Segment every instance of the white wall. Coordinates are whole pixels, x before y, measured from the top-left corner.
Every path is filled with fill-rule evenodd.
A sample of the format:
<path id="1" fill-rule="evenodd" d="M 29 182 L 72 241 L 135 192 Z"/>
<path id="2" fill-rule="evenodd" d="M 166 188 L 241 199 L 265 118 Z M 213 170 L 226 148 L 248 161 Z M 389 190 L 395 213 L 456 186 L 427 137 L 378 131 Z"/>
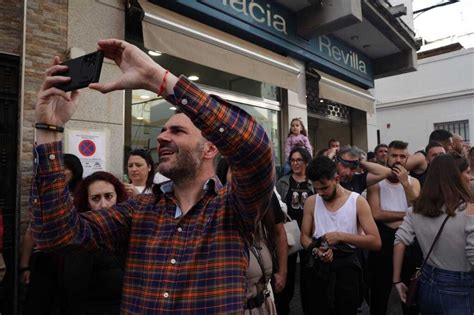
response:
<path id="1" fill-rule="evenodd" d="M 377 125 L 381 133 L 381 141 L 386 143 L 396 139 L 409 141 L 412 152 L 426 145 L 429 135 L 433 129 L 433 124 L 437 122 L 446 122 L 460 120 L 469 120 L 471 142 L 474 142 L 474 48 L 457 51 L 424 59 L 418 60 L 418 71 L 392 77 L 376 80 L 374 92 L 376 99 Z"/>

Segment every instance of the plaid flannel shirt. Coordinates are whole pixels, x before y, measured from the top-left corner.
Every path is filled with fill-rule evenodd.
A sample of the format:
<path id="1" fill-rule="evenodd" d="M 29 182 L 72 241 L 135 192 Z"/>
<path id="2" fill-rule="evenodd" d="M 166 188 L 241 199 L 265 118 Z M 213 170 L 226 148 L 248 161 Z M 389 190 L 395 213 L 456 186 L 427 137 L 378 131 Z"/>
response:
<path id="1" fill-rule="evenodd" d="M 127 252 L 121 309 L 122 313 L 131 314 L 157 313 L 164 314 L 223 314 L 242 313 L 245 299 L 246 272 L 248 259 L 245 237 L 251 238 L 260 212 L 267 207 L 270 200 L 274 183 L 274 169 L 270 142 L 263 128 L 250 116 L 242 110 L 216 97 L 207 95 L 182 76 L 175 87 L 173 96 L 168 99 L 179 107 L 228 160 L 233 172 L 232 183 L 224 187 L 217 181 L 212 189 L 205 190 L 204 197 L 185 215 L 175 219 L 177 202 L 172 192 L 142 195 L 111 208 L 77 214 L 64 183 L 62 142 L 49 143 L 35 147 L 35 176 L 32 182 L 31 198 L 32 212 L 32 231 L 38 247 L 43 250 L 70 250 L 75 249 L 112 251 L 126 246 Z"/>

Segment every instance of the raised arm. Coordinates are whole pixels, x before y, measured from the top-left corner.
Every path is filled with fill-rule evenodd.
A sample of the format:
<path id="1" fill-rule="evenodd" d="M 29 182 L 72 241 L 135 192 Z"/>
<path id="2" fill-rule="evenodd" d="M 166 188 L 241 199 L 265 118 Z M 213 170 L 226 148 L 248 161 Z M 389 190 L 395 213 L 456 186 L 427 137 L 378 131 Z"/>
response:
<path id="1" fill-rule="evenodd" d="M 413 171 L 416 173 L 421 173 L 426 170 L 427 166 L 427 163 L 426 158 L 423 153 L 419 152 L 409 156 L 407 160 L 406 166 L 405 166 L 408 171 Z"/>
<path id="2" fill-rule="evenodd" d="M 367 179 L 367 186 L 369 187 L 379 182 L 384 179 L 391 174 L 391 169 L 387 167 L 381 165 L 377 163 L 365 161 L 361 161 L 360 165 L 368 172 Z"/>

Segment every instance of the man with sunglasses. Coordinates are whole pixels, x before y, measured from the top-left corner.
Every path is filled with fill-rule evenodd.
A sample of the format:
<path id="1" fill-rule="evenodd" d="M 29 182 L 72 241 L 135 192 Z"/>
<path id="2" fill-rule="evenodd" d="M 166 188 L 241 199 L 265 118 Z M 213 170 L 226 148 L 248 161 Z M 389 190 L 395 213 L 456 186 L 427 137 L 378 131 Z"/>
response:
<path id="1" fill-rule="evenodd" d="M 350 146 L 348 145 L 341 148 L 336 156 L 336 163 L 338 175 L 340 176 L 340 184 L 346 189 L 361 194 L 367 187 L 375 184 L 384 179 L 391 174 L 391 169 L 376 163 L 365 161 L 363 157 L 364 152 L 355 146 Z M 365 170 L 365 172 L 361 172 L 361 168 Z"/>

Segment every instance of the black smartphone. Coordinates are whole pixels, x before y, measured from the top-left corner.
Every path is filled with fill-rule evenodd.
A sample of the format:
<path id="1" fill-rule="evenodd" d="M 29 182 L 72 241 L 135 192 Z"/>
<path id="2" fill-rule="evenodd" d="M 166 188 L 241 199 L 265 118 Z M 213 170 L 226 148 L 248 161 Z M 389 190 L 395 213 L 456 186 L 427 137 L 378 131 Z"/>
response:
<path id="1" fill-rule="evenodd" d="M 58 88 L 67 92 L 68 91 L 76 90 L 87 87 L 91 83 L 95 83 L 99 81 L 104 55 L 103 51 L 96 51 L 96 52 L 88 54 L 82 56 L 77 58 L 71 59 L 60 64 L 62 65 L 66 65 L 70 68 L 65 72 L 57 73 L 57 75 L 72 77 L 69 83 L 54 85 Z"/>

